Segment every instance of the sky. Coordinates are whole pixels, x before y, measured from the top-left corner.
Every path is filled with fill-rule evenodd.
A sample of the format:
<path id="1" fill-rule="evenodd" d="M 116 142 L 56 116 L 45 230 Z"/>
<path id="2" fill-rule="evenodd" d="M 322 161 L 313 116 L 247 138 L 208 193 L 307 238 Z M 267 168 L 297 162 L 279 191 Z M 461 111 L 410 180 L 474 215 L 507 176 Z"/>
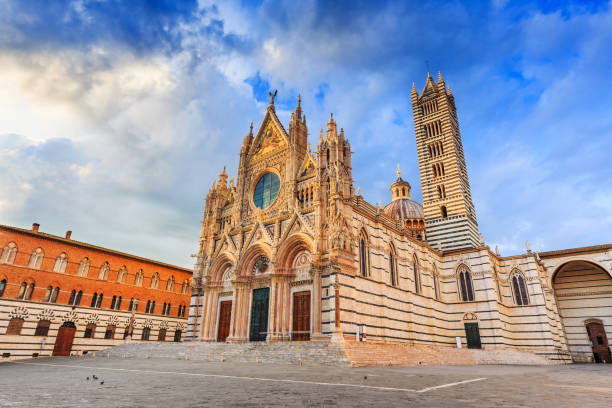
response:
<path id="1" fill-rule="evenodd" d="M 410 94 L 412 83 L 422 90 L 428 71 L 441 72 L 455 97 L 473 199 L 480 230 L 487 244 L 505 256 L 524 252 L 527 239 L 535 252 L 612 243 L 612 3 L 607 1 L 337 1 L 146 1 L 84 0 L 68 1 L 0 0 L 0 223 L 27 228 L 37 221 L 44 232 L 60 235 L 71 229 L 73 239 L 191 268 L 199 237 L 205 196 L 225 164 L 230 175 L 236 175 L 240 146 L 252 120 L 258 129 L 268 104 L 268 90 L 278 89 L 276 112 L 286 128 L 300 93 L 313 149 L 331 112 L 352 145 L 354 182 L 369 203 L 388 203 L 397 163 L 412 186 L 412 198 L 422 202 Z"/>

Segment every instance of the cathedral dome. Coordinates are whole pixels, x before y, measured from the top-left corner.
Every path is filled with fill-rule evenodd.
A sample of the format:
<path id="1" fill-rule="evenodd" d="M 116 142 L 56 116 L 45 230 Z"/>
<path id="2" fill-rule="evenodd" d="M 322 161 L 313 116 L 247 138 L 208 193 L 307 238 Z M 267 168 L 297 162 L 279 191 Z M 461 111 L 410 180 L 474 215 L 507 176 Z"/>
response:
<path id="1" fill-rule="evenodd" d="M 386 206 L 385 206 L 383 210 L 384 214 L 393 219 L 397 220 L 414 219 L 418 218 L 422 219 L 424 216 L 423 208 L 421 204 L 408 198 L 402 198 L 394 200 Z"/>

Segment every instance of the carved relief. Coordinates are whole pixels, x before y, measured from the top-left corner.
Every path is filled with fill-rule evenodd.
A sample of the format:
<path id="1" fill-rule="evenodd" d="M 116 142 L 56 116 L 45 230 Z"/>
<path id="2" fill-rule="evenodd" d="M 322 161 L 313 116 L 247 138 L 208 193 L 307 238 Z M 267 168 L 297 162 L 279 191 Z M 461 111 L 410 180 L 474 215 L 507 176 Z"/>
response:
<path id="1" fill-rule="evenodd" d="M 9 313 L 9 318 L 12 319 L 12 318 L 23 319 L 25 320 L 29 315 L 29 312 L 27 308 L 23 306 L 18 306 L 14 308 Z"/>

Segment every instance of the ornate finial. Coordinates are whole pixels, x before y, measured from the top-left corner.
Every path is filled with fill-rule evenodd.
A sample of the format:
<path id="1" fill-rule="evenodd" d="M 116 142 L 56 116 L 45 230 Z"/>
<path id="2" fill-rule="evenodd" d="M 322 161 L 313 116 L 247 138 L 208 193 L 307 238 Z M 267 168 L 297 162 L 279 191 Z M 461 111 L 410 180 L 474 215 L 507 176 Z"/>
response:
<path id="1" fill-rule="evenodd" d="M 399 179 L 401 175 L 400 165 L 398 162 L 397 167 L 397 173 L 398 179 Z"/>
<path id="2" fill-rule="evenodd" d="M 448 95 L 452 95 L 452 93 L 449 85 L 447 88 L 447 91 Z"/>
<path id="3" fill-rule="evenodd" d="M 498 245 L 496 245 L 495 248 L 495 252 L 498 257 L 500 254 Z"/>
<path id="4" fill-rule="evenodd" d="M 533 252 L 531 251 L 531 247 L 529 242 L 527 239 L 526 244 L 526 248 L 528 253 L 529 253 Z"/>
<path id="5" fill-rule="evenodd" d="M 249 134 L 252 135 L 253 129 L 253 120 L 250 125 L 250 130 Z"/>
<path id="6" fill-rule="evenodd" d="M 297 107 L 300 108 L 301 106 L 301 96 L 302 95 L 298 94 L 298 103 Z"/>
<path id="7" fill-rule="evenodd" d="M 277 90 L 275 90 L 274 93 L 270 92 L 268 92 L 270 97 L 270 105 L 274 106 L 274 100 L 277 94 Z"/>
<path id="8" fill-rule="evenodd" d="M 361 196 L 361 189 L 359 186 L 357 190 L 357 195 L 360 196 Z"/>

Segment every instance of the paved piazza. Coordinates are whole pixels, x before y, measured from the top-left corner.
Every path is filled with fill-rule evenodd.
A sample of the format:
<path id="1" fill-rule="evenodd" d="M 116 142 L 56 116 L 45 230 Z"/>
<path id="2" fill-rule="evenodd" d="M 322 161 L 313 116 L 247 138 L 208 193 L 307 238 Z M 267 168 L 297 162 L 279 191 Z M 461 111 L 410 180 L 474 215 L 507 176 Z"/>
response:
<path id="1" fill-rule="evenodd" d="M 370 406 L 479 407 L 612 407 L 612 365 L 526 366 L 443 366 L 348 368 L 209 362 L 162 359 L 139 360 L 47 358 L 0 364 L 0 407 L 71 407 L 94 406 L 117 407 L 198 407 L 203 406 L 276 407 L 292 406 L 303 407 Z"/>

